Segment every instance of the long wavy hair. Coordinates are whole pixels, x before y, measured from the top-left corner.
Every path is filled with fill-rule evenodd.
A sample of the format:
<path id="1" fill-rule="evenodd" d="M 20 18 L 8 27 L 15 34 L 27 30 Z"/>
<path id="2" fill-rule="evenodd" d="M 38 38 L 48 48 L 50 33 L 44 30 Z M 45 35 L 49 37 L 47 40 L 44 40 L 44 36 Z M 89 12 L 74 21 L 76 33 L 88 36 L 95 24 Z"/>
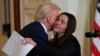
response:
<path id="1" fill-rule="evenodd" d="M 58 38 L 57 33 L 55 33 L 54 38 L 51 43 L 53 46 L 57 47 L 61 46 L 68 37 L 74 32 L 75 32 L 76 26 L 76 20 L 75 16 L 71 14 L 66 12 L 62 12 L 58 17 L 58 19 L 61 15 L 65 15 L 68 16 L 68 23 L 66 24 L 67 26 L 63 36 L 60 38 Z"/>

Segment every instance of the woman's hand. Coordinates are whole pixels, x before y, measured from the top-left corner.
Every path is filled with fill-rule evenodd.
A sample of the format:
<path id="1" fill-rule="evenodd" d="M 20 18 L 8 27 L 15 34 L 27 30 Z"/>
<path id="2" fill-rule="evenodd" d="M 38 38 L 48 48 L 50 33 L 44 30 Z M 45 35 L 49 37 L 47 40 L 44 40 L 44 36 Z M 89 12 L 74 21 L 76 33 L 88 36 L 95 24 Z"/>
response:
<path id="1" fill-rule="evenodd" d="M 34 46 L 38 45 L 37 44 L 35 41 L 30 38 L 24 38 L 22 41 L 23 46 L 24 45 L 28 44 L 32 44 Z"/>

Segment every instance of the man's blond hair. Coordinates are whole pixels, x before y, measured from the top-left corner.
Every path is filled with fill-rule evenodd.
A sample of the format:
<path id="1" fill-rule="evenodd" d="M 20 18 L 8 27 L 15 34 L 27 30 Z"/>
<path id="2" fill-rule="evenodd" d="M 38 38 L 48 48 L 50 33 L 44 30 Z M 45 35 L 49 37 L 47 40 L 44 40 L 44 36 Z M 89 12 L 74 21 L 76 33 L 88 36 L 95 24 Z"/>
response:
<path id="1" fill-rule="evenodd" d="M 45 4 L 41 4 L 37 10 L 35 16 L 34 17 L 35 21 L 40 21 L 47 17 L 51 15 L 51 14 L 54 10 L 58 10 L 59 12 L 60 8 L 58 6 L 53 3 L 43 3 Z"/>

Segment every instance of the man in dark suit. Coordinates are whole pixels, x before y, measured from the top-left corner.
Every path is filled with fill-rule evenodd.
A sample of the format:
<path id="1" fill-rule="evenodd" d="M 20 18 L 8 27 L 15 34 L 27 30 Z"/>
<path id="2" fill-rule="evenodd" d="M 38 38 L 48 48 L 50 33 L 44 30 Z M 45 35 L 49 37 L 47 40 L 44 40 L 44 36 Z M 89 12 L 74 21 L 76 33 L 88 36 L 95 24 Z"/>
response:
<path id="1" fill-rule="evenodd" d="M 48 37 L 47 32 L 52 30 L 52 27 L 55 21 L 57 16 L 58 16 L 59 12 L 59 10 L 60 10 L 58 6 L 52 3 L 47 3 L 45 4 L 41 4 L 36 13 L 35 18 L 36 21 L 29 24 L 24 27 L 19 33 L 24 37 L 27 39 L 29 38 L 33 38 L 31 39 L 34 40 L 36 43 L 37 41 L 37 45 L 38 44 L 48 45 Z M 45 56 L 43 54 L 36 52 L 34 49 L 32 50 L 31 51 L 27 56 Z"/>

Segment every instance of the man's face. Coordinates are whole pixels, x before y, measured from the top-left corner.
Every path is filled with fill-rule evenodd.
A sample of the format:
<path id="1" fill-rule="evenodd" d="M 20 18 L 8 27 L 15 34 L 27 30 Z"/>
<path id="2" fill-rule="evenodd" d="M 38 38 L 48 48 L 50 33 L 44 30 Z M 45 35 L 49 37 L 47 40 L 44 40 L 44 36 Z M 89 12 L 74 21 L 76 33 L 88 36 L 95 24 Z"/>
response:
<path id="1" fill-rule="evenodd" d="M 50 22 L 51 27 L 53 27 L 54 24 L 59 13 L 56 9 L 55 11 L 53 11 Z"/>
<path id="2" fill-rule="evenodd" d="M 58 15 L 59 15 L 59 11 L 55 10 L 54 10 L 51 15 L 49 23 L 50 29 L 51 32 L 53 30 L 53 26 L 55 22 Z"/>

